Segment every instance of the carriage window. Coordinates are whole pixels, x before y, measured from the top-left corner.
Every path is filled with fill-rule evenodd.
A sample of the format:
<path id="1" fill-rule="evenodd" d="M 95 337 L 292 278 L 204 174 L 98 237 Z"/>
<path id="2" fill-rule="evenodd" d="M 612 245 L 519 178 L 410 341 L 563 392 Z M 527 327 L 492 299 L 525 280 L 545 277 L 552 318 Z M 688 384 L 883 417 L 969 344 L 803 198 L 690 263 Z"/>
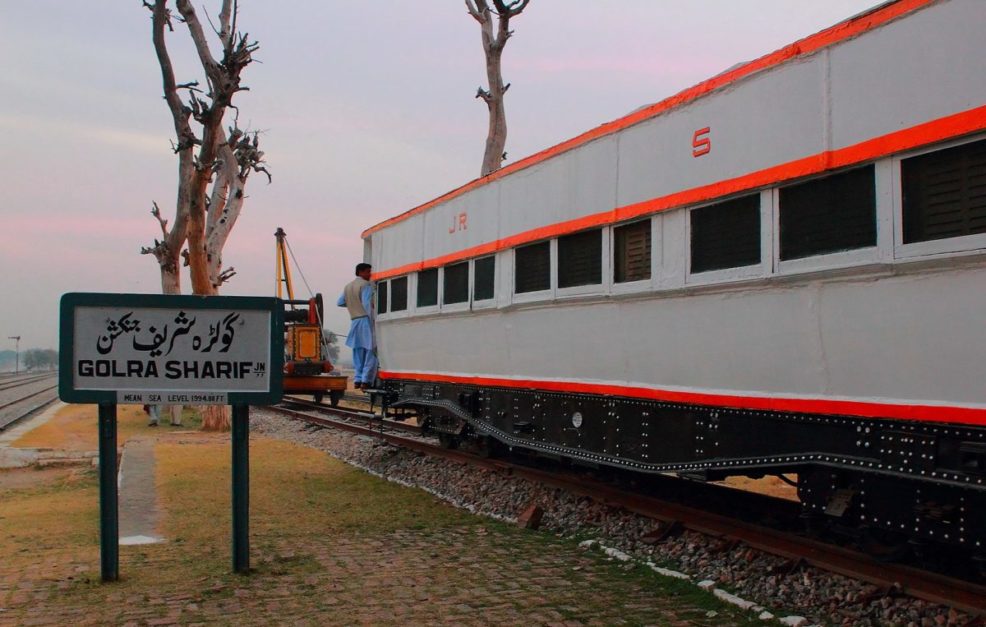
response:
<path id="1" fill-rule="evenodd" d="M 476 301 L 492 299 L 494 297 L 495 273 L 495 259 L 494 255 L 474 260 L 474 275 L 473 298 Z"/>
<path id="2" fill-rule="evenodd" d="M 392 312 L 403 311 L 407 309 L 408 278 L 406 276 L 398 278 L 392 279 L 390 283 L 391 292 L 390 297 L 390 309 Z"/>
<path id="3" fill-rule="evenodd" d="M 443 279 L 444 285 L 443 300 L 444 304 L 450 304 L 466 302 L 468 300 L 469 286 L 469 266 L 468 262 L 463 262 L 457 264 L 446 266 L 443 271 L 444 275 Z"/>
<path id="4" fill-rule="evenodd" d="M 903 160 L 901 164 L 903 195 L 903 243 L 910 243 L 982 233 L 986 232 L 986 140 L 983 140 Z"/>
<path id="5" fill-rule="evenodd" d="M 780 189 L 780 260 L 796 259 L 822 254 L 876 246 L 876 224 L 874 167 L 870 165 L 860 168 Z"/>
<path id="6" fill-rule="evenodd" d="M 520 247 L 515 250 L 515 293 L 521 293 L 539 291 L 550 289 L 550 242 L 546 241 L 536 244 Z"/>
<path id="7" fill-rule="evenodd" d="M 386 313 L 388 308 L 388 281 L 382 281 L 377 283 L 377 313 L 382 314 Z"/>
<path id="8" fill-rule="evenodd" d="M 643 280 L 651 278 L 651 220 L 649 219 L 614 228 L 613 232 L 614 250 L 614 282 L 619 283 Z"/>
<path id="9" fill-rule="evenodd" d="M 753 194 L 725 202 L 692 210 L 690 214 L 691 244 L 691 272 L 696 273 L 758 264 L 761 260 L 760 215 L 760 194 Z"/>
<path id="10" fill-rule="evenodd" d="M 601 274 L 602 266 L 602 233 L 601 229 L 596 229 L 565 236 L 558 239 L 558 287 L 562 288 L 586 285 L 600 284 L 602 280 Z"/>
<path id="11" fill-rule="evenodd" d="M 438 268 L 430 268 L 432 269 L 423 270 L 418 273 L 417 290 L 417 307 L 423 307 L 434 306 L 438 304 Z"/>

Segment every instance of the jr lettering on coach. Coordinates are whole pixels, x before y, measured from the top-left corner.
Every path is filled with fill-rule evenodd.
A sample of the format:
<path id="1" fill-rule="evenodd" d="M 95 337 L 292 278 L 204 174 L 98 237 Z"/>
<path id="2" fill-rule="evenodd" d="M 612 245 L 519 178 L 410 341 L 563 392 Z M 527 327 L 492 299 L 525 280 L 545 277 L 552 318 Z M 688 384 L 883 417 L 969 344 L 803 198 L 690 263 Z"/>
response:
<path id="1" fill-rule="evenodd" d="M 452 216 L 452 223 L 448 232 L 452 234 L 458 231 L 462 231 L 467 230 L 467 212 L 462 212 Z"/>

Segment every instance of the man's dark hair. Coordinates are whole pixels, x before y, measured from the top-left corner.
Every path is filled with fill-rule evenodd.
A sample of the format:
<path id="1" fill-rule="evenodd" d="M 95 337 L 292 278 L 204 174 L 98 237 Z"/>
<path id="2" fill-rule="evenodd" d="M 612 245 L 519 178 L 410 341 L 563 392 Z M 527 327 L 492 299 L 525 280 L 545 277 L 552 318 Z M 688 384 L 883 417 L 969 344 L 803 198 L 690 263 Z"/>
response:
<path id="1" fill-rule="evenodd" d="M 369 270 L 372 268 L 371 264 L 365 263 L 358 263 L 355 268 L 355 274 L 358 276 L 361 272 L 365 270 Z"/>

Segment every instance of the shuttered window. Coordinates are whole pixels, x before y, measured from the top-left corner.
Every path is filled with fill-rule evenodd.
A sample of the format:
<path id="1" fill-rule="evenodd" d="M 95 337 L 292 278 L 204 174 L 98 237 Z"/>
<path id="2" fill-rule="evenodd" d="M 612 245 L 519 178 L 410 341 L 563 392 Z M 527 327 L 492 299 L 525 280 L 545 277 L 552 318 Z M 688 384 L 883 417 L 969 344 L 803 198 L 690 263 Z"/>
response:
<path id="1" fill-rule="evenodd" d="M 780 259 L 787 260 L 867 247 L 876 246 L 876 228 L 874 167 L 870 165 L 860 168 L 780 189 Z"/>
<path id="2" fill-rule="evenodd" d="M 986 140 L 983 140 L 903 160 L 901 164 L 903 195 L 903 242 L 909 243 L 982 233 L 986 232 Z"/>
<path id="3" fill-rule="evenodd" d="M 443 271 L 444 275 L 443 280 L 443 300 L 444 304 L 451 304 L 467 302 L 469 291 L 469 262 L 463 262 L 457 264 L 446 266 Z"/>
<path id="4" fill-rule="evenodd" d="M 602 231 L 597 229 L 565 236 L 558 239 L 558 287 L 562 288 L 598 284 L 602 282 L 601 272 L 602 268 Z"/>
<path id="5" fill-rule="evenodd" d="M 539 291 L 550 289 L 550 242 L 546 242 L 520 247 L 515 250 L 515 293 L 521 293 Z"/>
<path id="6" fill-rule="evenodd" d="M 614 282 L 619 283 L 643 280 L 651 278 L 651 220 L 648 219 L 614 228 Z"/>
<path id="7" fill-rule="evenodd" d="M 438 268 L 432 268 L 418 272 L 417 291 L 417 307 L 423 307 L 434 306 L 438 304 Z"/>
<path id="8" fill-rule="evenodd" d="M 388 281 L 377 282 L 377 310 L 378 314 L 386 313 L 388 308 Z"/>
<path id="9" fill-rule="evenodd" d="M 473 297 L 474 301 L 488 300 L 494 298 L 495 272 L 495 259 L 494 255 L 474 260 L 474 285 Z"/>
<path id="10" fill-rule="evenodd" d="M 390 281 L 391 293 L 391 312 L 404 311 L 407 309 L 408 297 L 408 278 L 406 277 L 395 278 Z"/>
<path id="11" fill-rule="evenodd" d="M 690 214 L 691 248 L 691 272 L 695 273 L 760 264 L 761 258 L 760 194 L 753 194 L 725 202 L 692 210 Z"/>

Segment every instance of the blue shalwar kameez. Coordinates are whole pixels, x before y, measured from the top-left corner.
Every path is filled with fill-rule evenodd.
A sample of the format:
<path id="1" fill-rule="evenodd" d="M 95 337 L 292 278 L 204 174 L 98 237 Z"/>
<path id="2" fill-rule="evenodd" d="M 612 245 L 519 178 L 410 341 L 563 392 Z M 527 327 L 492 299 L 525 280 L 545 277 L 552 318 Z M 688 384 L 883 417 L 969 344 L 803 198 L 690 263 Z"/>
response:
<path id="1" fill-rule="evenodd" d="M 353 319 L 349 331 L 345 344 L 352 349 L 353 359 L 355 372 L 354 377 L 354 383 L 359 384 L 363 383 L 373 384 L 376 378 L 377 360 L 374 350 L 375 346 L 373 338 L 372 323 L 369 315 Z M 372 311 L 372 301 L 373 289 L 372 285 L 366 285 L 361 289 L 360 298 L 363 307 L 368 313 Z M 337 302 L 338 307 L 346 307 L 345 294 L 341 294 Z"/>

